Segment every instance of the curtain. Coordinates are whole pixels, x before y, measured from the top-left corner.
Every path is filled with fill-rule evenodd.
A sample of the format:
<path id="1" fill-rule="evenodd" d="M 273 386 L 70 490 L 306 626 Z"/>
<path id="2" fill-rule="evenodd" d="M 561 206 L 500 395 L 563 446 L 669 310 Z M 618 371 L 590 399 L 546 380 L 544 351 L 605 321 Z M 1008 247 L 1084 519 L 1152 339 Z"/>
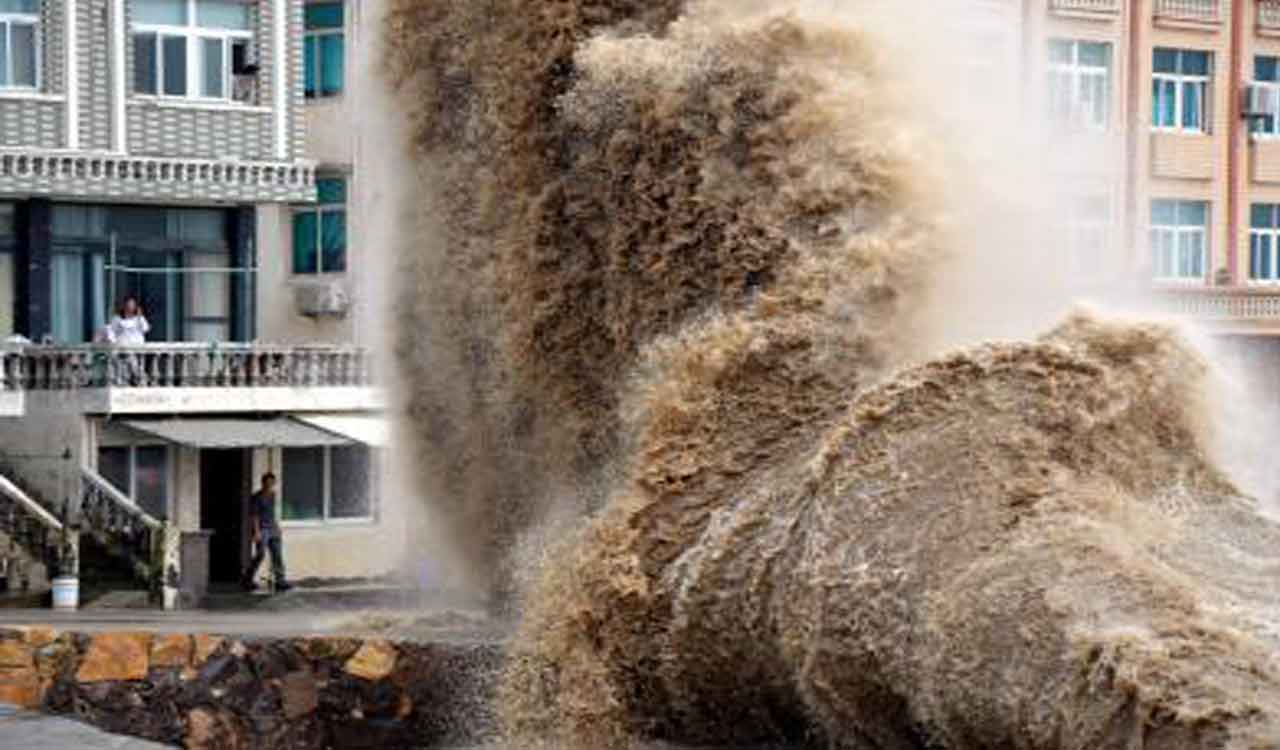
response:
<path id="1" fill-rule="evenodd" d="M 303 209 L 296 212 L 293 217 L 293 273 L 297 274 L 314 273 L 318 272 L 317 221 L 317 213 L 313 210 L 307 210 Z"/>
<path id="2" fill-rule="evenodd" d="M 318 37 L 308 35 L 304 40 L 304 92 L 306 96 L 313 97 L 317 94 L 317 57 Z"/>
<path id="3" fill-rule="evenodd" d="M 284 448 L 282 452 L 282 482 L 280 490 L 282 499 L 282 519 L 287 520 L 324 520 L 324 449 L 320 447 Z"/>
<path id="4" fill-rule="evenodd" d="M 11 85 L 18 86 L 34 87 L 36 83 L 36 57 L 35 26 L 27 23 L 10 23 L 10 42 L 12 46 L 11 53 L 13 68 L 11 72 Z"/>
<path id="5" fill-rule="evenodd" d="M 1183 82 L 1183 99 L 1182 127 L 1186 129 L 1197 130 L 1201 128 L 1202 83 L 1194 82 Z"/>
<path id="6" fill-rule="evenodd" d="M 371 516 L 370 494 L 372 474 L 370 464 L 371 451 L 366 446 L 336 446 L 331 448 L 330 481 L 331 493 L 330 518 L 366 518 Z"/>
<path id="7" fill-rule="evenodd" d="M 340 34 L 330 34 L 319 37 L 320 77 L 320 94 L 325 96 L 337 94 L 343 90 L 344 70 L 344 37 Z"/>
<path id="8" fill-rule="evenodd" d="M 0 336 L 8 336 L 14 334 L 14 320 L 13 315 L 15 300 L 14 255 L 10 252 L 0 251 Z"/>
<path id="9" fill-rule="evenodd" d="M 326 210 L 321 213 L 321 233 L 322 251 L 321 268 L 325 273 L 345 271 L 346 229 L 345 210 Z"/>
<path id="10" fill-rule="evenodd" d="M 87 339 L 84 324 L 85 301 L 84 288 L 84 270 L 83 257 L 80 253 L 69 254 L 59 253 L 53 255 L 51 261 L 52 290 L 51 307 L 53 338 L 60 343 L 83 343 Z M 31 332 L 39 336 L 40 332 Z"/>
<path id="11" fill-rule="evenodd" d="M 140 446 L 135 448 L 134 500 L 147 512 L 158 519 L 165 519 L 168 514 L 168 448 L 164 446 Z"/>

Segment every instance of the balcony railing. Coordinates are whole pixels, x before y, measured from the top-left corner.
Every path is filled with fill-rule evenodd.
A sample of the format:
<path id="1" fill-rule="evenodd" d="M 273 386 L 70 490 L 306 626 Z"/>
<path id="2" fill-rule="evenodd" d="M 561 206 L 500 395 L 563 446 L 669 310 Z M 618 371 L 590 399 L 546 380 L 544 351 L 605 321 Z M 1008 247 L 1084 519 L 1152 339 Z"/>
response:
<path id="1" fill-rule="evenodd" d="M 195 344 L 173 343 L 125 347 L 94 345 L 72 346 L 24 346 L 0 352 L 0 391 L 62 391 L 109 388 L 253 388 L 274 387 L 297 388 L 354 387 L 373 386 L 372 356 L 364 349 L 328 346 L 287 347 L 251 344 Z"/>
<path id="2" fill-rule="evenodd" d="M 112 153 L 44 151 L 32 149 L 0 148 L 0 178 L 42 191 L 71 191 L 83 195 L 115 195 L 123 190 L 142 196 L 159 196 L 191 193 L 206 197 L 234 198 L 247 196 L 285 200 L 314 200 L 315 164 L 306 161 L 286 162 L 199 159 L 179 157 L 132 156 Z"/>
<path id="3" fill-rule="evenodd" d="M 1050 9 L 1056 12 L 1079 13 L 1105 15 L 1112 15 L 1117 14 L 1121 11 L 1122 0 L 1050 0 Z"/>
<path id="4" fill-rule="evenodd" d="M 1163 308 L 1175 315 L 1189 317 L 1206 322 L 1275 325 L 1280 327 L 1280 289 L 1272 290 L 1243 287 L 1230 288 L 1196 288 L 1165 290 L 1159 293 Z"/>
<path id="5" fill-rule="evenodd" d="M 1273 29 L 1280 29 L 1280 0 L 1259 0 L 1258 5 L 1258 26 L 1262 28 Z"/>
<path id="6" fill-rule="evenodd" d="M 1156 0 L 1155 7 L 1155 13 L 1156 17 L 1204 22 L 1217 22 L 1221 20 L 1221 0 Z"/>

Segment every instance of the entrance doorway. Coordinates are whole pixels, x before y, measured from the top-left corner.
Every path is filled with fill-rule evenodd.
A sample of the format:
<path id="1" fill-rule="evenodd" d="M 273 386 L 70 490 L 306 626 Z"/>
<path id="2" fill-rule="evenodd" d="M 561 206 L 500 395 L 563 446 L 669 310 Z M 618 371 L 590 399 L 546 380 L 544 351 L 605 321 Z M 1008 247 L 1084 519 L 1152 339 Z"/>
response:
<path id="1" fill-rule="evenodd" d="M 238 581 L 247 561 L 245 554 L 246 503 L 250 491 L 250 452 L 246 449 L 202 449 L 200 453 L 201 517 L 201 529 L 213 532 L 210 541 L 210 583 L 228 583 Z"/>

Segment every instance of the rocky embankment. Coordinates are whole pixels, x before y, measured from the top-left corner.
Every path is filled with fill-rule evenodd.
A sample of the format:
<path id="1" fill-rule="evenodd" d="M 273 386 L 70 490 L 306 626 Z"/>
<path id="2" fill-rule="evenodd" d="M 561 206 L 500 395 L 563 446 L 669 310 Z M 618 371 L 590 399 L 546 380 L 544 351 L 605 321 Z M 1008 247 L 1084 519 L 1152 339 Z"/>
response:
<path id="1" fill-rule="evenodd" d="M 0 628 L 0 702 L 72 716 L 109 731 L 202 750 L 272 750 L 328 748 L 420 748 L 480 741 L 493 731 L 488 696 L 501 660 L 500 646 L 491 643 L 399 642 L 385 639 L 329 636 L 260 639 L 210 635 L 60 632 L 48 627 Z"/>

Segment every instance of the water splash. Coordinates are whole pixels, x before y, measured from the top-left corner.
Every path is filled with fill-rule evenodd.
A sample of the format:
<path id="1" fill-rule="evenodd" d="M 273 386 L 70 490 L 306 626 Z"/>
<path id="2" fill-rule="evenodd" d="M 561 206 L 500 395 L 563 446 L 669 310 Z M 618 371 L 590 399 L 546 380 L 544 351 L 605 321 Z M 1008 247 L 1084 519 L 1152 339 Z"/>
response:
<path id="1" fill-rule="evenodd" d="M 861 748 L 1265 748 L 1280 738 L 1280 686 L 1273 655 L 1277 532 L 1206 456 L 1205 361 L 1170 328 L 1076 314 L 1042 338 L 937 355 L 938 344 L 982 337 L 947 319 L 995 309 L 939 278 L 975 215 L 957 217 L 957 187 L 972 184 L 923 116 L 902 67 L 859 14 L 833 10 L 831 3 L 570 1 L 556 2 L 401 0 L 392 14 L 391 70 L 411 103 L 428 227 L 403 279 L 400 353 L 420 450 L 419 473 L 488 586 L 507 587 L 532 570 L 500 704 L 521 746 L 620 747 L 636 738 L 693 742 L 818 741 Z"/>

